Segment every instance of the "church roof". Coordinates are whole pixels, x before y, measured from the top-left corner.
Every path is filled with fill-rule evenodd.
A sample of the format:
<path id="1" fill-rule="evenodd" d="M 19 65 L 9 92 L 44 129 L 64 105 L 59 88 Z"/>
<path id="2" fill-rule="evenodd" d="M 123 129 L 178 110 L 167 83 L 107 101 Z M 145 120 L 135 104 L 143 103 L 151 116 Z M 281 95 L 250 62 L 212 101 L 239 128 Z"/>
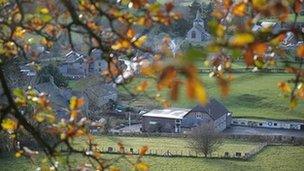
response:
<path id="1" fill-rule="evenodd" d="M 196 17 L 194 20 L 194 22 L 203 22 L 203 18 L 202 20 L 201 15 L 199 11 L 200 10 L 197 10 Z"/>

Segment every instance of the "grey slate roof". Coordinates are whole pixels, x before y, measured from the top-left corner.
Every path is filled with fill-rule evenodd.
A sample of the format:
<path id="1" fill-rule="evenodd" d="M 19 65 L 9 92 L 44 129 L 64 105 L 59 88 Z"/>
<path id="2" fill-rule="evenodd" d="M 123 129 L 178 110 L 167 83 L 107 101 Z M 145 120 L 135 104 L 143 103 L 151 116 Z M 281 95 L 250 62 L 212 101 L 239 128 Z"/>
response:
<path id="1" fill-rule="evenodd" d="M 216 120 L 222 116 L 228 113 L 229 113 L 228 109 L 221 103 L 215 99 L 210 99 L 208 103 L 204 106 L 200 105 L 200 104 L 194 107 L 191 111 L 192 112 L 202 112 L 207 114 L 214 120 Z"/>

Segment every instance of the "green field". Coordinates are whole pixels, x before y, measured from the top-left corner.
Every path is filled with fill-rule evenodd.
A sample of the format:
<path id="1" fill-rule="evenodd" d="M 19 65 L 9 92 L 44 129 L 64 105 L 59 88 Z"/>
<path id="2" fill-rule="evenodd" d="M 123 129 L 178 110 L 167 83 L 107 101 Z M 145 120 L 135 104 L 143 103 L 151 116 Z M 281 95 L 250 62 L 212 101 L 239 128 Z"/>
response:
<path id="1" fill-rule="evenodd" d="M 189 144 L 186 138 L 177 138 L 155 137 L 150 138 L 148 137 L 128 137 L 106 136 L 101 137 L 97 137 L 96 140 L 100 147 L 106 149 L 109 147 L 118 148 L 117 143 L 120 142 L 125 146 L 126 150 L 133 148 L 135 151 L 144 145 L 147 145 L 151 151 L 153 153 L 157 152 L 158 154 L 162 154 L 168 150 L 173 154 L 189 154 L 189 151 L 193 155 L 195 155 L 195 151 L 189 148 Z M 259 143 L 245 142 L 238 141 L 226 140 L 214 154 L 214 155 L 219 156 L 217 155 L 223 156 L 225 152 L 229 152 L 230 154 L 234 154 L 237 152 L 241 152 L 243 156 L 245 153 L 251 151 L 259 145 Z M 77 141 L 77 146 L 82 147 L 83 141 Z"/>
<path id="2" fill-rule="evenodd" d="M 236 171 L 240 170 L 253 171 L 267 171 L 271 170 L 282 171 L 302 171 L 304 168 L 304 147 L 284 146 L 270 146 L 272 147 L 267 147 L 256 156 L 248 161 L 227 160 L 223 159 L 214 159 L 194 158 L 178 157 L 174 158 L 164 157 L 144 157 L 144 161 L 150 165 L 150 170 L 163 171 L 175 170 L 180 171 L 205 171 Z M 0 161 L 1 171 L 16 171 L 14 170 L 23 171 L 33 170 L 37 167 L 29 164 L 28 160 L 24 158 L 17 159 L 13 157 L 0 157 Z M 123 170 L 131 170 L 132 166 L 124 160 L 120 160 L 117 165 Z M 85 162 L 83 160 L 75 159 L 73 163 L 81 164 Z M 110 158 L 117 158 L 119 155 L 106 155 L 103 157 Z M 130 157 L 130 161 L 135 161 L 136 156 L 134 157 Z"/>
<path id="3" fill-rule="evenodd" d="M 217 84 L 213 78 L 209 78 L 208 74 L 202 74 L 201 76 L 206 86 L 209 96 L 218 99 L 223 102 L 228 109 L 233 112 L 233 116 L 245 117 L 266 118 L 285 120 L 304 120 L 304 112 L 303 114 L 304 105 L 302 101 L 299 102 L 299 106 L 293 110 L 289 110 L 289 99 L 283 96 L 280 92 L 277 86 L 278 82 L 293 78 L 293 75 L 285 74 L 270 74 L 248 73 L 243 74 L 234 74 L 234 80 L 232 81 L 231 90 L 229 96 L 224 98 L 221 98 Z M 131 102 L 129 98 L 124 100 L 128 102 L 128 105 L 150 109 L 149 106 L 157 106 L 156 102 L 152 101 L 145 96 L 141 96 Z M 196 102 L 191 101 L 186 97 L 184 88 L 180 92 L 179 100 L 173 103 L 173 107 L 180 107 L 191 108 L 195 106 Z M 165 97 L 168 96 L 167 92 L 157 92 L 155 86 L 155 80 L 149 79 L 150 85 L 145 95 L 154 96 L 158 93 Z M 126 85 L 131 91 L 144 79 L 134 79 L 134 81 Z M 126 93 L 124 89 L 120 87 L 121 94 L 126 95 Z"/>

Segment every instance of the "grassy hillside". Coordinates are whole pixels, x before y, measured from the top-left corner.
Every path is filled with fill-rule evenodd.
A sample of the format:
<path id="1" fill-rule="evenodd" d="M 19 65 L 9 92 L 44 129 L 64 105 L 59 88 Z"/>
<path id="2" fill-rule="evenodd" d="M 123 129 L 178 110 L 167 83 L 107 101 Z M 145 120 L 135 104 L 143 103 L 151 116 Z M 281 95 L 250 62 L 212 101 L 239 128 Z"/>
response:
<path id="1" fill-rule="evenodd" d="M 213 78 L 209 78 L 207 74 L 202 74 L 201 76 L 206 86 L 209 96 L 220 99 L 230 111 L 232 111 L 234 116 L 264 118 L 269 118 L 287 120 L 304 120 L 304 112 L 303 114 L 304 105 L 302 101 L 295 110 L 289 110 L 289 99 L 284 97 L 276 86 L 279 81 L 286 80 L 294 77 L 288 74 L 267 74 L 247 73 L 245 74 L 234 74 L 234 81 L 232 82 L 231 89 L 229 96 L 223 99 L 220 97 L 218 87 L 214 79 Z M 195 106 L 196 102 L 191 101 L 186 97 L 184 88 L 180 90 L 181 95 L 178 101 L 173 103 L 173 107 L 180 107 L 191 108 Z M 142 96 L 137 99 L 130 102 L 130 105 L 146 107 L 149 105 L 154 105 L 156 103 L 144 96 Z M 167 96 L 167 92 L 157 92 L 155 86 L 155 80 L 149 79 L 150 86 L 146 93 L 148 96 L 154 96 L 158 93 L 165 97 Z M 136 79 L 126 86 L 132 91 L 143 79 Z M 121 94 L 126 94 L 124 89 L 120 88 Z"/>
<path id="2" fill-rule="evenodd" d="M 252 171 L 266 171 L 270 170 L 283 171 L 302 171 L 304 168 L 304 147 L 286 146 L 271 146 L 273 147 L 268 147 L 251 160 L 247 161 L 228 160 L 218 159 L 190 158 L 180 157 L 176 158 L 164 157 L 144 157 L 144 161 L 148 163 L 151 171 L 157 171 L 172 170 L 185 171 L 189 170 L 196 171 L 237 171 L 241 170 Z M 34 170 L 37 168 L 30 164 L 28 160 L 24 158 L 17 159 L 13 157 L 0 157 L 0 162 L 1 170 L 6 171 L 11 171 L 15 170 L 22 171 Z M 125 161 L 119 160 L 118 166 L 119 166 L 126 171 L 133 167 Z M 73 163 L 81 164 L 86 162 L 76 157 Z M 120 156 L 116 155 L 105 155 L 102 157 L 109 158 L 116 158 Z M 130 157 L 130 161 L 135 161 L 135 157 Z"/>

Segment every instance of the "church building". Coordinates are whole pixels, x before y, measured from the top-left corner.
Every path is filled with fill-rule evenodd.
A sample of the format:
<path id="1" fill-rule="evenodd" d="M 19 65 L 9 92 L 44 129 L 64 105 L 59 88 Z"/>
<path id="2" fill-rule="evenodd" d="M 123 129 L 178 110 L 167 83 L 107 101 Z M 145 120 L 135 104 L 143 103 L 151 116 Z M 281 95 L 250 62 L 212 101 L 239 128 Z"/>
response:
<path id="1" fill-rule="evenodd" d="M 189 43 L 200 43 L 204 42 L 209 41 L 211 37 L 209 33 L 205 30 L 204 26 L 204 22 L 202 18 L 201 17 L 199 10 L 198 9 L 196 16 L 196 17 L 193 22 L 193 27 L 188 31 L 186 39 L 187 41 L 188 39 Z"/>

